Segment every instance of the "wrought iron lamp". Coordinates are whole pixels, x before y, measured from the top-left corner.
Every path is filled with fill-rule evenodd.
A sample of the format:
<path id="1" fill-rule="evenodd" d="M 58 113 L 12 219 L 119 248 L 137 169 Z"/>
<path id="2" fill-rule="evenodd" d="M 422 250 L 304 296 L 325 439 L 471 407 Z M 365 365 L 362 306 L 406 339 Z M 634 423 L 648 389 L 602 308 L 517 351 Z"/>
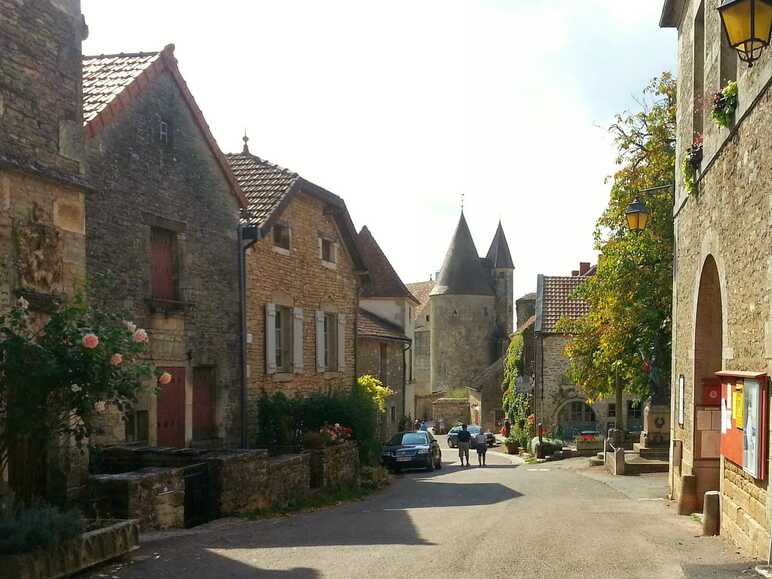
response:
<path id="1" fill-rule="evenodd" d="M 636 232 L 641 232 L 645 230 L 649 221 L 649 211 L 645 205 L 637 195 L 634 200 L 625 208 L 625 215 L 629 230 Z"/>
<path id="2" fill-rule="evenodd" d="M 725 0 L 718 8 L 725 32 L 729 43 L 737 52 L 740 60 L 748 63 L 749 67 L 759 58 L 763 49 L 769 45 L 772 32 L 772 0 Z"/>

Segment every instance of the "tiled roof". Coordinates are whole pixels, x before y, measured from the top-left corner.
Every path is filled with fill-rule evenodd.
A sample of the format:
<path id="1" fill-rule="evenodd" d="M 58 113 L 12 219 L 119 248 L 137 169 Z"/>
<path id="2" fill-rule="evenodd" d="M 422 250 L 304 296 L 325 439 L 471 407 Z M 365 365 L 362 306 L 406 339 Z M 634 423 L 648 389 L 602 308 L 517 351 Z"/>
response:
<path id="1" fill-rule="evenodd" d="M 407 288 L 418 301 L 419 305 L 416 310 L 416 317 L 419 317 L 428 305 L 431 292 L 435 286 L 435 282 L 431 280 L 428 281 L 411 283 L 407 284 Z"/>
<path id="2" fill-rule="evenodd" d="M 90 122 L 123 92 L 146 69 L 160 59 L 161 52 L 89 56 L 83 56 L 83 118 L 86 125 Z"/>
<path id="3" fill-rule="evenodd" d="M 248 201 L 249 218 L 258 224 L 264 223 L 298 181 L 299 175 L 249 153 L 245 143 L 244 152 L 237 154 L 227 154 L 226 156 L 237 179 Z"/>
<path id="4" fill-rule="evenodd" d="M 359 231 L 358 242 L 370 279 L 369 283 L 364 286 L 362 296 L 367 297 L 396 298 L 406 298 L 418 303 L 417 299 L 412 295 L 392 266 L 368 228 L 365 226 Z"/>
<path id="5" fill-rule="evenodd" d="M 462 212 L 454 235 L 445 257 L 437 282 L 431 293 L 435 295 L 494 295 L 490 280 L 482 264 L 464 216 Z"/>
<path id="6" fill-rule="evenodd" d="M 583 282 L 587 280 L 588 276 L 549 276 L 539 275 L 537 283 L 536 326 L 536 331 L 544 333 L 555 333 L 555 328 L 560 318 L 577 319 L 589 313 L 589 305 L 584 301 L 572 298 L 575 291 Z"/>
<path id="7" fill-rule="evenodd" d="M 400 327 L 361 308 L 360 307 L 357 323 L 357 328 L 358 336 L 364 338 L 376 338 L 405 341 L 409 341 Z"/>
<path id="8" fill-rule="evenodd" d="M 486 257 L 491 263 L 492 267 L 506 269 L 514 269 L 514 265 L 503 228 L 500 220 L 497 229 Z"/>
<path id="9" fill-rule="evenodd" d="M 470 387 L 478 391 L 482 391 L 486 386 L 493 387 L 500 391 L 504 380 L 504 358 L 502 357 L 476 375 L 470 382 Z"/>
<path id="10" fill-rule="evenodd" d="M 164 70 L 170 74 L 212 154 L 229 184 L 231 191 L 241 207 L 246 208 L 247 201 L 232 172 L 186 82 L 179 71 L 174 53 L 174 44 L 168 44 L 161 52 L 151 52 L 90 56 L 83 56 L 83 103 L 84 125 L 87 138 L 93 138 L 116 117 L 120 115 L 122 109 L 138 95 Z"/>

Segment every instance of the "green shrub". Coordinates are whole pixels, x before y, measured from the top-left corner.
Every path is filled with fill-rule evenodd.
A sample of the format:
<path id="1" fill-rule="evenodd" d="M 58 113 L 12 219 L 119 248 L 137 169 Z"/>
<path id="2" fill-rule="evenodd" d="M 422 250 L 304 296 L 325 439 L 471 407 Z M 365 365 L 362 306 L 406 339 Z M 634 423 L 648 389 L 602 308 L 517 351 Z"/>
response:
<path id="1" fill-rule="evenodd" d="M 51 546 L 73 538 L 82 533 L 84 529 L 84 522 L 81 514 L 78 510 L 61 511 L 52 507 L 36 507 L 18 510 L 12 519 L 0 520 L 0 554 L 17 554 Z"/>
<path id="2" fill-rule="evenodd" d="M 561 450 L 564 446 L 564 441 L 554 438 L 542 437 L 541 446 L 544 452 L 544 457 L 552 454 L 556 451 Z M 531 439 L 528 448 L 529 452 L 534 455 L 538 455 L 539 440 L 538 436 Z"/>

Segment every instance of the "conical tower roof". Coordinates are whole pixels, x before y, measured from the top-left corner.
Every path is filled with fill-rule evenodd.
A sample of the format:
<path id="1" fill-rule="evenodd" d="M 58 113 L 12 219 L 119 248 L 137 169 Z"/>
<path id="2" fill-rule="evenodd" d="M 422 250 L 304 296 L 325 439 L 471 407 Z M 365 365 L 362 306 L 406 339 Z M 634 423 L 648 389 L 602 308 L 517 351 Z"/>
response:
<path id="1" fill-rule="evenodd" d="M 492 266 L 497 269 L 514 269 L 514 265 L 503 228 L 500 220 L 497 229 L 490 247 L 487 254 L 487 259 L 491 261 Z"/>
<path id="2" fill-rule="evenodd" d="M 482 265 L 466 221 L 462 212 L 457 228 L 446 255 L 436 284 L 430 295 L 493 295 L 494 293 L 489 280 L 489 276 Z"/>

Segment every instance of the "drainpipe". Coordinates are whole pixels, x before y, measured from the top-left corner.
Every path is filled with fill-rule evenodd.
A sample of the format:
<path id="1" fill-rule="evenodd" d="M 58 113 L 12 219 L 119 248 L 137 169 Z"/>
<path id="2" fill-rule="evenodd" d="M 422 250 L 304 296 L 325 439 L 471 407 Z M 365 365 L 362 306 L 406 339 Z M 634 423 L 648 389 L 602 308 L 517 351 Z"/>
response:
<path id="1" fill-rule="evenodd" d="M 402 389 L 402 401 L 403 417 L 406 416 L 406 399 L 407 377 L 407 373 L 406 362 L 407 352 L 412 348 L 412 342 L 408 342 L 405 347 L 402 348 L 403 359 L 402 360 L 402 376 L 403 380 Z"/>
<path id="2" fill-rule="evenodd" d="M 248 403 L 247 344 L 247 325 L 246 314 L 247 310 L 246 295 L 246 260 L 245 256 L 246 250 L 259 239 L 257 226 L 240 226 L 236 229 L 239 247 L 239 285 L 241 329 L 240 335 L 241 347 L 240 353 L 241 357 L 241 380 L 240 403 L 241 435 L 240 445 L 242 449 L 248 447 L 247 430 L 248 413 L 247 408 Z"/>

